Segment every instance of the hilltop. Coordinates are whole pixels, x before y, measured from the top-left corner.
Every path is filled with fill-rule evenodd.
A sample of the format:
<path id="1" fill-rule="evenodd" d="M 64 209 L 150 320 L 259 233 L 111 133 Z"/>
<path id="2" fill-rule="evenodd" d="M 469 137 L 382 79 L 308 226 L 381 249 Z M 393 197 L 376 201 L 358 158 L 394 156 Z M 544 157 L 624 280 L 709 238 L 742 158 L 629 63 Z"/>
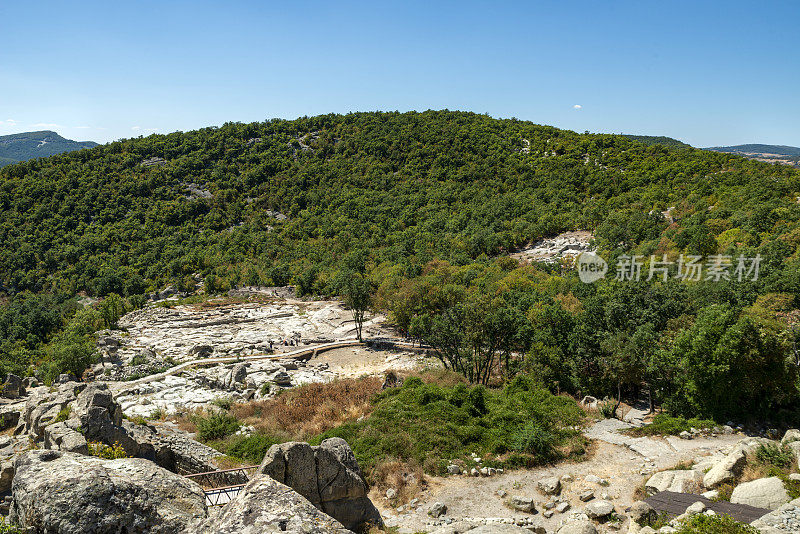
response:
<path id="1" fill-rule="evenodd" d="M 0 167 L 10 164 L 31 159 L 47 157 L 54 155 L 98 146 L 98 142 L 86 141 L 79 142 L 66 139 L 52 131 L 36 131 L 0 136 Z"/>

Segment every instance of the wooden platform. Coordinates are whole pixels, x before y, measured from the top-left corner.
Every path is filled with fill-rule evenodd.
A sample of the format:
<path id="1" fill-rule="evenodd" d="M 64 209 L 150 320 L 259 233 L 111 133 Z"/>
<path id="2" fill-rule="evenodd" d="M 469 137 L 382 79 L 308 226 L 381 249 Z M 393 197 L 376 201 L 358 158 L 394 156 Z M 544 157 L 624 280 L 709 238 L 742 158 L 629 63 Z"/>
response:
<path id="1" fill-rule="evenodd" d="M 712 501 L 700 495 L 663 491 L 644 500 L 659 513 L 666 513 L 670 516 L 676 516 L 685 512 L 686 508 L 698 501 L 703 502 L 707 508 L 719 514 L 729 515 L 736 520 L 748 524 L 772 511 L 743 504 L 735 504 L 725 501 Z"/>

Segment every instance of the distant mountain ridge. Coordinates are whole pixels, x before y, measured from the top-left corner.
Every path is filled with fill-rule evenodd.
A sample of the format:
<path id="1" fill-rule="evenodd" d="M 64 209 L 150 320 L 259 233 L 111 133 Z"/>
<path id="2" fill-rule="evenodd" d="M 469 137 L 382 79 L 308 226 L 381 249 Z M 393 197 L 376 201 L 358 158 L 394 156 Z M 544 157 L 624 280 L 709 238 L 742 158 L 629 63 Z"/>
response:
<path id="1" fill-rule="evenodd" d="M 710 147 L 705 149 L 719 152 L 736 153 L 751 153 L 772 154 L 786 156 L 800 156 L 800 147 L 796 147 L 781 145 L 753 144 L 741 144 L 743 145 Z"/>
<path id="2" fill-rule="evenodd" d="M 26 160 L 54 155 L 98 146 L 98 142 L 86 141 L 80 142 L 66 139 L 52 131 L 36 131 L 0 136 L 0 167 Z"/>
<path id="3" fill-rule="evenodd" d="M 783 164 L 796 167 L 800 167 L 800 147 L 795 147 L 783 145 L 751 144 L 741 144 L 743 145 L 710 147 L 705 149 L 711 151 L 735 154 L 760 161 Z"/>

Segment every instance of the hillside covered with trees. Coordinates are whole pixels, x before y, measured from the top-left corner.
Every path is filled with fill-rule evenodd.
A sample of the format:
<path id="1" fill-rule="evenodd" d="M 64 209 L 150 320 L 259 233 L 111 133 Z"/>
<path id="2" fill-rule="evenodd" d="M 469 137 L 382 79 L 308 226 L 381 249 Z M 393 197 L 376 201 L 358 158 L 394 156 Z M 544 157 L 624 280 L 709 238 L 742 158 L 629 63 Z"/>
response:
<path id="1" fill-rule="evenodd" d="M 221 292 L 239 285 L 295 285 L 301 294 L 332 295 L 366 290 L 368 303 L 387 311 L 398 326 L 453 353 L 470 380 L 492 384 L 522 372 L 535 372 L 552 391 L 632 396 L 644 388 L 674 413 L 718 418 L 750 415 L 778 420 L 797 418 L 800 394 L 794 324 L 800 288 L 800 204 L 800 173 L 792 169 L 684 146 L 647 145 L 621 135 L 581 134 L 531 123 L 460 112 L 430 111 L 422 113 L 360 113 L 241 124 L 120 141 L 90 149 L 7 166 L 0 170 L 0 290 L 5 301 L 0 312 L 0 357 L 4 370 L 50 377 L 62 370 L 77 370 L 91 358 L 91 331 L 112 324 L 123 310 L 142 305 L 142 294 L 171 284 L 191 291 L 199 273 L 208 292 Z M 613 267 L 621 255 L 667 256 L 720 254 L 763 258 L 757 280 L 685 281 L 676 279 L 580 283 L 575 271 L 561 265 L 521 265 L 507 253 L 537 240 L 575 229 L 591 229 L 602 254 Z M 74 298 L 80 294 L 106 298 L 100 308 L 82 308 Z"/>
<path id="2" fill-rule="evenodd" d="M 0 136 L 0 167 L 10 164 L 36 158 L 41 158 L 72 151 L 98 146 L 96 142 L 88 141 L 79 142 L 66 139 L 52 131 L 37 131 Z"/>

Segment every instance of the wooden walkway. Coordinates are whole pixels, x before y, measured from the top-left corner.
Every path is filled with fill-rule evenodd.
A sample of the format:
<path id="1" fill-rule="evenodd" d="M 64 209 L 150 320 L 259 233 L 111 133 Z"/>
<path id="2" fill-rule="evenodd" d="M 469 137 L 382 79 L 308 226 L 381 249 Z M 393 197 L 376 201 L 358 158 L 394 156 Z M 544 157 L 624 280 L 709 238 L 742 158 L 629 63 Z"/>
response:
<path id="1" fill-rule="evenodd" d="M 644 500 L 659 513 L 665 513 L 672 517 L 684 513 L 687 507 L 699 501 L 704 503 L 707 508 L 718 514 L 725 514 L 740 522 L 750 523 L 770 512 L 770 510 L 764 509 L 742 504 L 735 504 L 725 501 L 712 501 L 700 495 L 662 491 Z"/>

